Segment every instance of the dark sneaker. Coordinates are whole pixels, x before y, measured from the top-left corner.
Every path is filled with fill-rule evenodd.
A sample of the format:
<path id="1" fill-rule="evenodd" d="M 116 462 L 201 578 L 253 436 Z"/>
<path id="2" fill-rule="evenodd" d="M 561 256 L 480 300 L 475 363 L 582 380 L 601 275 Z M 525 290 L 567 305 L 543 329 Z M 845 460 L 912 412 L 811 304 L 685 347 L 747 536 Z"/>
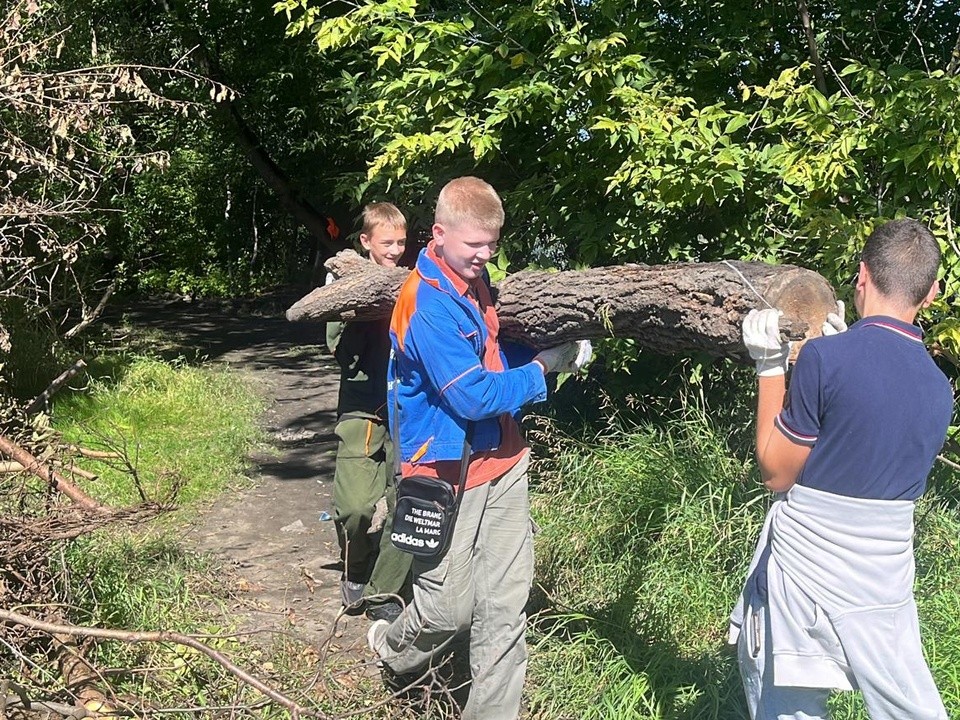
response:
<path id="1" fill-rule="evenodd" d="M 403 610 L 403 606 L 396 602 L 388 601 L 375 604 L 367 603 L 365 613 L 367 618 L 373 621 L 384 620 L 391 623 L 399 617 Z"/>
<path id="2" fill-rule="evenodd" d="M 346 580 L 341 580 L 341 597 L 343 606 L 350 606 L 356 603 L 362 599 L 365 588 L 365 584 Z"/>

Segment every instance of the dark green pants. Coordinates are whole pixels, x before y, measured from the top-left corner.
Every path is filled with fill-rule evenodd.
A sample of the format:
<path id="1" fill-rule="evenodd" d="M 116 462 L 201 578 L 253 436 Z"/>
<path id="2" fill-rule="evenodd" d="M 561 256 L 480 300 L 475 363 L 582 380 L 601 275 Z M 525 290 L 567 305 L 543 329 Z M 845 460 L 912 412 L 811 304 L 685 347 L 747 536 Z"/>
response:
<path id="1" fill-rule="evenodd" d="M 365 596 L 383 593 L 400 593 L 410 571 L 412 556 L 395 548 L 389 539 L 396 496 L 393 469 L 392 447 L 386 427 L 378 421 L 356 416 L 343 416 L 334 430 L 339 439 L 336 460 L 333 498 L 337 533 L 348 580 L 367 584 Z M 387 497 L 388 510 L 383 532 L 368 533 L 377 500 Z"/>

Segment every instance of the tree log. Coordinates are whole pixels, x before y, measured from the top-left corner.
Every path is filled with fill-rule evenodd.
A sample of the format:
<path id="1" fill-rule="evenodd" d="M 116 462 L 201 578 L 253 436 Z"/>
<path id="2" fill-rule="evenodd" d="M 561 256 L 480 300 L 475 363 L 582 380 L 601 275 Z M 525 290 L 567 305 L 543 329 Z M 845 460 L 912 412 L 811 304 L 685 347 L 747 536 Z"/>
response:
<path id="1" fill-rule="evenodd" d="M 576 271 L 521 271 L 504 279 L 494 290 L 501 327 L 501 336 L 539 349 L 573 339 L 634 338 L 644 348 L 665 354 L 697 352 L 746 360 L 740 329 L 741 318 L 752 308 L 776 307 L 785 313 L 781 323 L 785 338 L 795 341 L 818 336 L 827 313 L 835 311 L 835 294 L 825 279 L 815 272 L 793 266 L 742 262 L 684 263 L 654 266 L 633 264 Z M 388 316 L 408 270 L 380 267 L 347 250 L 327 262 L 327 268 L 339 278 L 335 283 L 316 289 L 287 309 L 287 320 L 374 319 Z"/>

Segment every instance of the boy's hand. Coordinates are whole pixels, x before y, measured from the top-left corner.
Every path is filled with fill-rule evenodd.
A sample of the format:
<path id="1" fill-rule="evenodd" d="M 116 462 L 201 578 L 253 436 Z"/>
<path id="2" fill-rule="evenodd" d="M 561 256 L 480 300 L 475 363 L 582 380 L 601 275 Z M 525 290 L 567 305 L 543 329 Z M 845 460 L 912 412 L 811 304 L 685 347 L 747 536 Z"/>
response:
<path id="1" fill-rule="evenodd" d="M 837 300 L 837 313 L 829 313 L 826 317 L 826 321 L 822 324 L 821 333 L 824 337 L 838 334 L 846 331 L 848 327 L 844 319 L 845 311 L 845 307 L 843 301 Z"/>
<path id="2" fill-rule="evenodd" d="M 785 374 L 788 363 L 790 344 L 780 340 L 779 323 L 781 311 L 774 309 L 757 310 L 753 309 L 745 317 L 742 324 L 743 341 L 752 359 L 756 360 L 756 371 L 759 376 L 765 377 Z"/>
<path id="3" fill-rule="evenodd" d="M 573 360 L 565 364 L 556 366 L 554 370 L 559 373 L 576 373 L 589 363 L 593 356 L 592 345 L 589 340 L 579 340 L 575 341 L 577 348 L 577 353 Z"/>
<path id="4" fill-rule="evenodd" d="M 560 345 L 540 351 L 532 360 L 540 364 L 543 370 L 544 374 L 557 371 L 562 367 L 567 366 L 575 362 L 579 353 L 579 346 L 577 341 L 571 341 Z"/>

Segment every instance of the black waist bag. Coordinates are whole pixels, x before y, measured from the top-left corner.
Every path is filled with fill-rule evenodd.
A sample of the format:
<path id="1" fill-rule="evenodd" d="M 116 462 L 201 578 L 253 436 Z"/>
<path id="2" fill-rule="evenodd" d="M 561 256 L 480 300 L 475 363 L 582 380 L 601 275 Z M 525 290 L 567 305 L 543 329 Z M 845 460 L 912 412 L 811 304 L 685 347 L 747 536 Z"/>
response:
<path id="1" fill-rule="evenodd" d="M 424 558 L 436 558 L 442 556 L 450 545 L 462 496 L 464 493 L 473 427 L 472 421 L 467 427 L 457 492 L 445 480 L 422 476 L 413 476 L 401 479 L 397 484 L 397 497 L 392 526 L 391 539 L 393 545 L 402 551 Z"/>
<path id="2" fill-rule="evenodd" d="M 391 536 L 391 540 L 395 547 L 419 557 L 431 558 L 441 556 L 449 546 L 452 535 L 459 503 L 451 485 L 443 480 L 420 476 L 414 476 L 401 479 L 397 487 L 397 498 Z"/>

